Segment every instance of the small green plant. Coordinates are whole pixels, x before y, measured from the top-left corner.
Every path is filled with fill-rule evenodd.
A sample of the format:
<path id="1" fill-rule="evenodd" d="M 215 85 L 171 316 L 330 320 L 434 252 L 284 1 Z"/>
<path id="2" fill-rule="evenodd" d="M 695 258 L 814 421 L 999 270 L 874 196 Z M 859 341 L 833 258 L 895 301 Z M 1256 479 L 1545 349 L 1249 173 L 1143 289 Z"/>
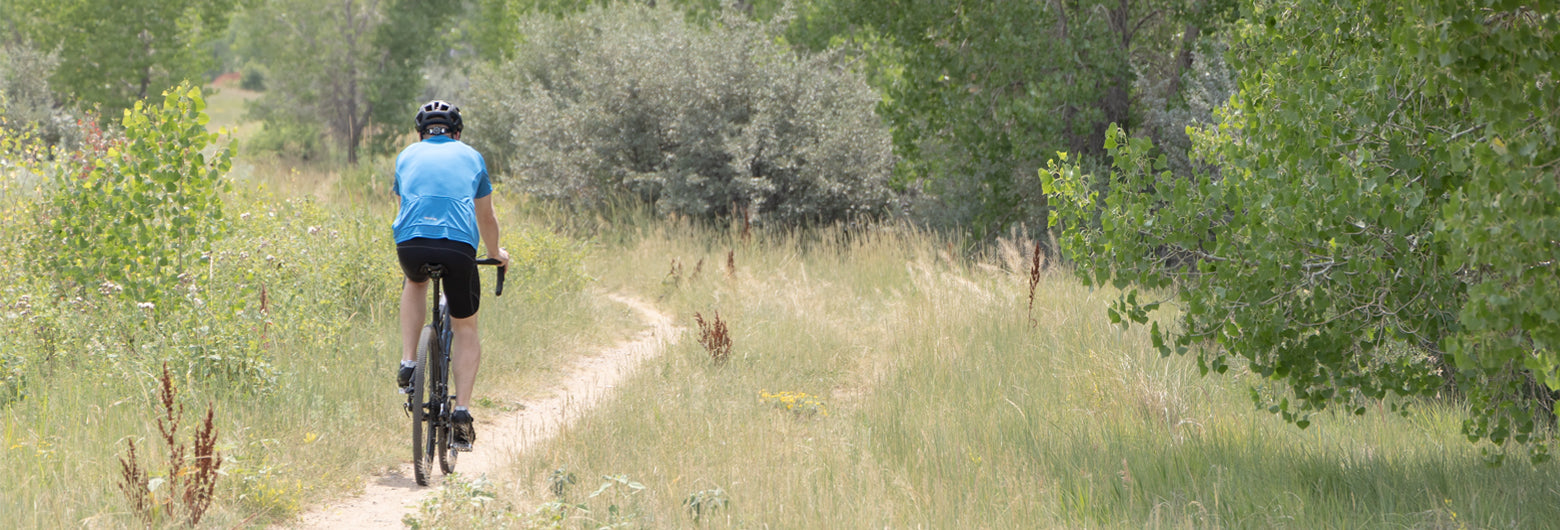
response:
<path id="1" fill-rule="evenodd" d="M 828 410 L 824 403 L 815 396 L 806 393 L 785 391 L 777 393 L 770 393 L 766 390 L 760 392 L 760 397 L 763 402 L 768 403 L 801 416 L 828 416 Z"/>
<path id="2" fill-rule="evenodd" d="M 592 522 L 598 524 L 600 528 L 616 528 L 631 527 L 633 522 L 638 518 L 638 512 L 635 508 L 634 502 L 636 495 L 645 489 L 645 485 L 630 479 L 624 474 L 603 476 L 604 481 L 587 499 L 605 498 L 608 504 L 606 510 L 605 519 L 596 519 L 592 517 L 585 517 Z"/>
<path id="3" fill-rule="evenodd" d="M 156 526 L 165 519 L 172 519 L 182 514 L 189 526 L 196 526 L 211 504 L 222 457 L 215 449 L 214 407 L 208 406 L 204 422 L 198 427 L 188 445 L 177 439 L 184 406 L 177 402 L 177 389 L 165 364 L 163 369 L 159 396 L 163 414 L 157 418 L 157 425 L 166 449 L 167 466 L 161 475 L 154 476 L 140 463 L 134 438 L 128 439 L 128 454 L 120 459 L 121 477 L 120 489 L 126 495 L 133 513 L 149 526 Z"/>
<path id="4" fill-rule="evenodd" d="M 713 362 L 717 366 L 723 365 L 729 358 L 732 344 L 726 323 L 722 320 L 717 312 L 710 321 L 706 321 L 700 313 L 695 313 L 695 319 L 700 331 L 699 342 L 709 354 Z"/>
<path id="5" fill-rule="evenodd" d="M 718 509 L 729 507 L 729 498 L 721 487 L 702 490 L 690 494 L 683 504 L 687 507 L 692 518 L 696 522 L 700 522 L 702 517 L 708 512 L 713 512 Z"/>
<path id="6" fill-rule="evenodd" d="M 0 353 L 0 408 L 3 408 L 14 402 L 20 401 L 26 397 L 27 378 L 24 369 L 25 358 L 8 353 Z"/>
<path id="7" fill-rule="evenodd" d="M 518 522 L 518 516 L 509 503 L 498 501 L 495 485 L 485 477 L 470 479 L 456 472 L 446 477 L 437 494 L 423 501 L 417 515 L 407 514 L 401 522 L 414 530 L 421 530 L 425 528 L 490 528 L 515 526 Z"/>
<path id="8" fill-rule="evenodd" d="M 565 497 L 568 487 L 576 483 L 576 476 L 562 467 L 553 471 L 548 477 L 549 489 L 553 495 L 561 499 Z"/>
<path id="9" fill-rule="evenodd" d="M 218 135 L 206 132 L 207 117 L 200 87 L 185 83 L 164 93 L 162 104 L 139 102 L 124 114 L 122 139 L 95 131 L 87 148 L 77 152 L 55 175 L 52 217 L 46 223 L 52 238 L 40 255 L 53 256 L 53 269 L 74 285 L 89 289 L 109 281 L 123 288 L 123 294 L 138 302 L 162 304 L 179 300 L 172 292 L 205 275 L 212 246 L 224 233 L 221 193 L 227 188 L 223 178 L 231 166 L 231 149 L 219 145 L 209 157 L 204 151 L 214 145 Z"/>

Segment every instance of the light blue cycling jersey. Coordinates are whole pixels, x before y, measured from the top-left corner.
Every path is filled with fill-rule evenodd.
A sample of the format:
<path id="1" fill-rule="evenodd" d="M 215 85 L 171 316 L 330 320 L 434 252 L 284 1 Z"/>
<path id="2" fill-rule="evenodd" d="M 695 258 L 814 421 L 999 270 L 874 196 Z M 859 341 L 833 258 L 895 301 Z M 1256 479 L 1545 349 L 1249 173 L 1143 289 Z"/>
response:
<path id="1" fill-rule="evenodd" d="M 393 225 L 395 241 L 399 243 L 416 238 L 445 239 L 464 242 L 477 249 L 480 238 L 473 201 L 491 194 L 491 186 L 483 156 L 468 145 L 444 135 L 434 136 L 405 148 L 397 157 L 394 190 L 401 198 L 399 214 Z"/>

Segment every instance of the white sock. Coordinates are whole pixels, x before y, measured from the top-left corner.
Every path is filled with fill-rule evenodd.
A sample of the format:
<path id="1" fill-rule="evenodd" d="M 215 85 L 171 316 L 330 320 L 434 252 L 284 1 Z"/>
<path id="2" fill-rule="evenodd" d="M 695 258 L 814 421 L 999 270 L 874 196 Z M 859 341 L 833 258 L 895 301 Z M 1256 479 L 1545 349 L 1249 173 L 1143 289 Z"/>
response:
<path id="1" fill-rule="evenodd" d="M 418 361 L 412 361 L 402 360 L 400 366 L 405 367 L 410 367 L 414 368 L 418 365 Z"/>
<path id="2" fill-rule="evenodd" d="M 454 410 L 458 412 L 459 411 L 468 411 L 467 407 L 461 406 L 456 406 Z"/>

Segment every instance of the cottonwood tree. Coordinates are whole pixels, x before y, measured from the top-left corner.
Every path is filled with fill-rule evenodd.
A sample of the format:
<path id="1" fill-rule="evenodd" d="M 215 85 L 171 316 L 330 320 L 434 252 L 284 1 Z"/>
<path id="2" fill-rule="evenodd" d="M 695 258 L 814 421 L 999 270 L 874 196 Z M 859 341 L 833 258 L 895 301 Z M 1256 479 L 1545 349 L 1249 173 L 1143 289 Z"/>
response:
<path id="1" fill-rule="evenodd" d="M 1222 122 L 1194 133 L 1200 155 L 1217 169 L 1192 179 L 1176 179 L 1143 140 L 1115 132 L 1104 143 L 1114 156 L 1111 172 L 1087 172 L 1066 158 L 1042 173 L 1064 249 L 1086 281 L 1126 289 L 1111 311 L 1112 319 L 1149 325 L 1153 342 L 1164 352 L 1195 352 L 1200 367 L 1216 373 L 1241 365 L 1283 389 L 1254 391 L 1259 404 L 1304 428 L 1316 412 L 1338 407 L 1360 415 L 1388 396 L 1461 396 L 1470 409 L 1463 431 L 1499 461 L 1511 441 L 1546 460 L 1555 439 L 1553 404 L 1560 382 L 1560 155 L 1555 126 L 1560 115 L 1560 2 L 1466 2 L 1446 0 L 1326 3 L 1259 0 L 1243 4 L 1231 52 L 1242 88 L 1222 112 Z M 1178 325 L 1165 328 L 1148 318 L 1160 292 L 1175 294 Z"/>
<path id="2" fill-rule="evenodd" d="M 56 52 L 59 62 L 51 80 L 52 89 L 84 105 L 101 105 L 103 113 L 116 117 L 136 101 L 158 95 L 164 90 L 184 80 L 199 82 L 214 60 L 205 45 L 223 33 L 236 0 L 12 0 L 7 13 L 19 19 L 15 29 L 46 52 Z"/>
<path id="3" fill-rule="evenodd" d="M 986 234 L 1026 220 L 1043 220 L 1044 199 L 1032 177 L 1049 153 L 1064 149 L 1092 160 L 1102 159 L 1106 125 L 1116 123 L 1133 130 L 1142 109 L 1134 106 L 1141 98 L 1132 93 L 1140 75 L 1179 77 L 1190 68 L 1190 51 L 1205 31 L 1217 26 L 1229 10 L 1225 1 L 1062 0 L 969 2 L 960 0 L 817 0 L 804 9 L 792 35 L 816 48 L 843 39 L 856 41 L 881 61 L 873 83 L 886 94 L 880 110 L 894 126 L 896 152 L 905 158 L 896 177 L 901 186 L 919 182 L 940 199 L 947 223 Z"/>
<path id="4" fill-rule="evenodd" d="M 410 131 L 410 117 L 425 84 L 421 70 L 426 60 L 444 50 L 439 47 L 447 20 L 461 8 L 460 0 L 325 0 L 265 0 L 241 16 L 244 38 L 239 48 L 267 69 L 269 90 L 251 106 L 251 112 L 276 134 L 314 134 L 310 127 L 321 126 L 351 164 L 356 162 L 375 126 L 385 133 L 376 145 L 386 151 L 394 134 Z"/>

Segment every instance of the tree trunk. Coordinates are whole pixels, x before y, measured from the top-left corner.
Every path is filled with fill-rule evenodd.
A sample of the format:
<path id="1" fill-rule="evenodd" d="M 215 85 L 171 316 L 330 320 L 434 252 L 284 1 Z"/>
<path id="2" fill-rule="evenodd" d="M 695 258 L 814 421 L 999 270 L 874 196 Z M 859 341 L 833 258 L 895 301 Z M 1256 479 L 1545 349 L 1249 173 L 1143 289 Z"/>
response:
<path id="1" fill-rule="evenodd" d="M 1188 22 L 1184 28 L 1174 74 L 1171 78 L 1168 88 L 1168 92 L 1165 96 L 1167 101 L 1180 92 L 1182 78 L 1190 68 L 1193 62 L 1192 50 L 1200 34 L 1200 26 L 1192 22 Z"/>

